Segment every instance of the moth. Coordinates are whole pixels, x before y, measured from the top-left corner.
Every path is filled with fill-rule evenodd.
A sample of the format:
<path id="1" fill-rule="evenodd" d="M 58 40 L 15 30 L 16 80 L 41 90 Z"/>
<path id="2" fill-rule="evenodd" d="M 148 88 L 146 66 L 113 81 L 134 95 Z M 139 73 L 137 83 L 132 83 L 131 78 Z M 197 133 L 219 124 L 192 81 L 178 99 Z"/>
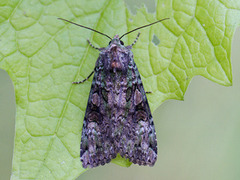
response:
<path id="1" fill-rule="evenodd" d="M 138 40 L 140 34 L 139 32 L 134 42 L 130 46 L 125 46 L 121 38 L 128 34 L 140 29 L 160 22 L 169 18 L 162 19 L 147 25 L 142 26 L 132 30 L 120 36 L 116 35 L 112 38 L 105 34 L 85 26 L 61 18 L 57 18 L 73 24 L 93 31 L 105 36 L 110 39 L 109 46 L 102 48 L 98 48 L 92 45 L 88 39 L 88 43 L 94 48 L 101 51 L 95 65 L 94 69 L 86 79 L 78 82 L 73 82 L 73 84 L 80 84 L 87 80 L 94 74 L 84 119 L 83 124 L 80 149 L 80 158 L 84 168 L 91 168 L 108 163 L 117 156 L 118 152 L 123 157 L 136 164 L 153 166 L 157 159 L 157 142 L 154 124 L 144 88 L 141 79 L 140 74 L 134 61 L 133 54 L 131 50 L 133 46 Z"/>

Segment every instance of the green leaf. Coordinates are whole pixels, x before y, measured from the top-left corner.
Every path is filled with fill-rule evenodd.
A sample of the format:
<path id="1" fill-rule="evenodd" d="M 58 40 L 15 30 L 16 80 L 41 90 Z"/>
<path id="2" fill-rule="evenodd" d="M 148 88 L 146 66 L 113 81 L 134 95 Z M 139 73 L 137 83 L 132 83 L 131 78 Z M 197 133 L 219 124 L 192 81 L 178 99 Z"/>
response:
<path id="1" fill-rule="evenodd" d="M 74 179 L 81 173 L 85 171 L 81 166 L 79 155 L 80 140 L 82 124 L 88 96 L 91 84 L 91 79 L 80 85 L 72 85 L 70 82 L 85 79 L 94 68 L 98 53 L 87 44 L 86 39 L 90 40 L 95 46 L 102 47 L 108 45 L 108 39 L 95 33 L 58 20 L 56 18 L 61 17 L 98 30 L 107 34 L 112 37 L 116 34 L 122 34 L 132 29 L 169 16 L 170 20 L 161 23 L 141 30 L 141 35 L 133 50 L 135 61 L 141 74 L 145 89 L 154 93 L 148 95 L 150 106 L 153 111 L 163 102 L 168 99 L 175 99 L 182 100 L 188 86 L 192 78 L 197 75 L 201 75 L 208 79 L 228 87 L 232 82 L 232 73 L 230 56 L 232 39 L 235 29 L 240 23 L 240 1 L 214 0 L 169 1 L 158 0 L 156 13 L 150 14 L 143 7 L 133 16 L 126 8 L 124 2 L 115 0 L 82 1 L 36 1 L 26 0 L 24 1 L 4 1 L 0 3 L 0 67 L 8 72 L 14 84 L 17 107 L 15 144 L 13 162 L 12 179 Z M 123 38 L 126 44 L 131 44 L 136 37 L 137 31 Z M 128 161 L 119 157 L 113 161 L 121 166 L 131 166 Z"/>

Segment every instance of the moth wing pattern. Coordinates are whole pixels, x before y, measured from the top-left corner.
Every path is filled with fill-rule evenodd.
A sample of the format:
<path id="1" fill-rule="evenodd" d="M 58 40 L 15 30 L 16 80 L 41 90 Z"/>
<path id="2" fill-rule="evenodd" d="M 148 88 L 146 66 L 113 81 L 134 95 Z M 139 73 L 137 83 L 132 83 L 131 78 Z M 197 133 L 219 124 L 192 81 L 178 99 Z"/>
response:
<path id="1" fill-rule="evenodd" d="M 103 73 L 103 69 L 98 62 L 102 62 L 101 55 L 96 62 L 95 71 L 90 92 L 87 106 L 83 123 L 80 152 L 80 158 L 82 162 L 82 166 L 85 168 L 89 167 L 91 168 L 108 163 L 117 155 L 115 151 L 113 139 L 111 135 L 111 130 L 109 125 L 110 121 L 106 115 L 104 110 L 101 110 L 103 103 L 104 103 L 102 95 L 102 86 L 101 82 L 103 81 L 101 74 Z"/>
<path id="2" fill-rule="evenodd" d="M 127 49 L 119 55 L 119 54 L 107 49 L 106 51 L 101 52 L 95 67 L 95 72 L 91 88 L 83 125 L 80 156 L 84 168 L 90 167 L 91 168 L 108 163 L 115 158 L 118 153 L 132 162 L 141 165 L 146 165 L 153 166 L 157 158 L 157 143 L 155 130 L 152 117 L 144 88 L 136 65 L 134 61 L 132 52 Z M 111 60 L 114 59 L 124 59 L 125 65 L 123 64 L 119 71 L 114 70 L 115 67 L 120 67 L 119 63 Z M 109 63 L 114 67 L 111 72 L 109 68 Z"/>
<path id="3" fill-rule="evenodd" d="M 129 58 L 130 58 L 129 63 L 128 69 L 128 73 L 132 79 L 128 81 L 128 88 L 126 94 L 126 98 L 129 105 L 129 112 L 126 117 L 126 121 L 124 123 L 124 129 L 122 132 L 121 137 L 116 137 L 115 140 L 119 139 L 119 145 L 116 145 L 121 156 L 127 158 L 132 162 L 136 164 L 153 166 L 157 159 L 157 142 L 154 124 L 153 125 L 153 120 L 150 109 L 139 72 L 135 63 L 133 59 L 132 53 L 130 53 Z"/>

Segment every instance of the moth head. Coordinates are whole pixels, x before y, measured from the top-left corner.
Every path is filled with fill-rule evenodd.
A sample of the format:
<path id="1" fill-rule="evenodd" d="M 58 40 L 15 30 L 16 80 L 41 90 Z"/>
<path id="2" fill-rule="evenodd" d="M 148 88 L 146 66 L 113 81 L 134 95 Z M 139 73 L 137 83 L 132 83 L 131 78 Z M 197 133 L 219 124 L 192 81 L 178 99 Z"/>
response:
<path id="1" fill-rule="evenodd" d="M 115 35 L 113 39 L 110 41 L 109 40 L 109 45 L 114 44 L 118 45 L 122 45 L 123 47 L 124 43 L 123 41 L 119 39 L 119 35 Z"/>

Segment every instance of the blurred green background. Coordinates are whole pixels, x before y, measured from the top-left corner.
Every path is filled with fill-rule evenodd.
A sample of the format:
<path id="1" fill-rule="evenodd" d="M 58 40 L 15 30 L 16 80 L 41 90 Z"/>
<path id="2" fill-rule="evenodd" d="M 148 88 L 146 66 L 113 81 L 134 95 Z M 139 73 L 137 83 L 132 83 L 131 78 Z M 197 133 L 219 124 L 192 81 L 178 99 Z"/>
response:
<path id="1" fill-rule="evenodd" d="M 240 174 L 240 92 L 240 61 L 238 60 L 240 56 L 240 28 L 237 28 L 232 45 L 233 87 L 227 87 L 221 86 L 199 76 L 193 79 L 186 93 L 184 101 L 180 101 L 170 100 L 161 105 L 153 114 L 158 140 L 158 151 L 159 153 L 158 160 L 154 167 L 141 167 L 133 164 L 130 168 L 121 167 L 111 163 L 107 165 L 90 170 L 81 175 L 78 179 L 84 180 L 101 179 L 109 180 L 112 179 L 117 180 L 128 179 L 141 180 L 145 179 L 182 180 L 211 180 L 215 179 L 222 180 L 240 180 Z M 12 155 L 14 140 L 15 112 L 16 107 L 15 103 L 13 86 L 9 77 L 5 71 L 0 70 L 0 153 L 0 180 L 10 179 Z M 149 1 L 145 0 L 138 1 L 137 6 L 135 1 L 126 1 L 128 6 L 134 14 L 136 11 L 136 7 L 140 6 L 141 2 L 146 2 L 149 12 L 154 12 L 154 0 Z"/>

